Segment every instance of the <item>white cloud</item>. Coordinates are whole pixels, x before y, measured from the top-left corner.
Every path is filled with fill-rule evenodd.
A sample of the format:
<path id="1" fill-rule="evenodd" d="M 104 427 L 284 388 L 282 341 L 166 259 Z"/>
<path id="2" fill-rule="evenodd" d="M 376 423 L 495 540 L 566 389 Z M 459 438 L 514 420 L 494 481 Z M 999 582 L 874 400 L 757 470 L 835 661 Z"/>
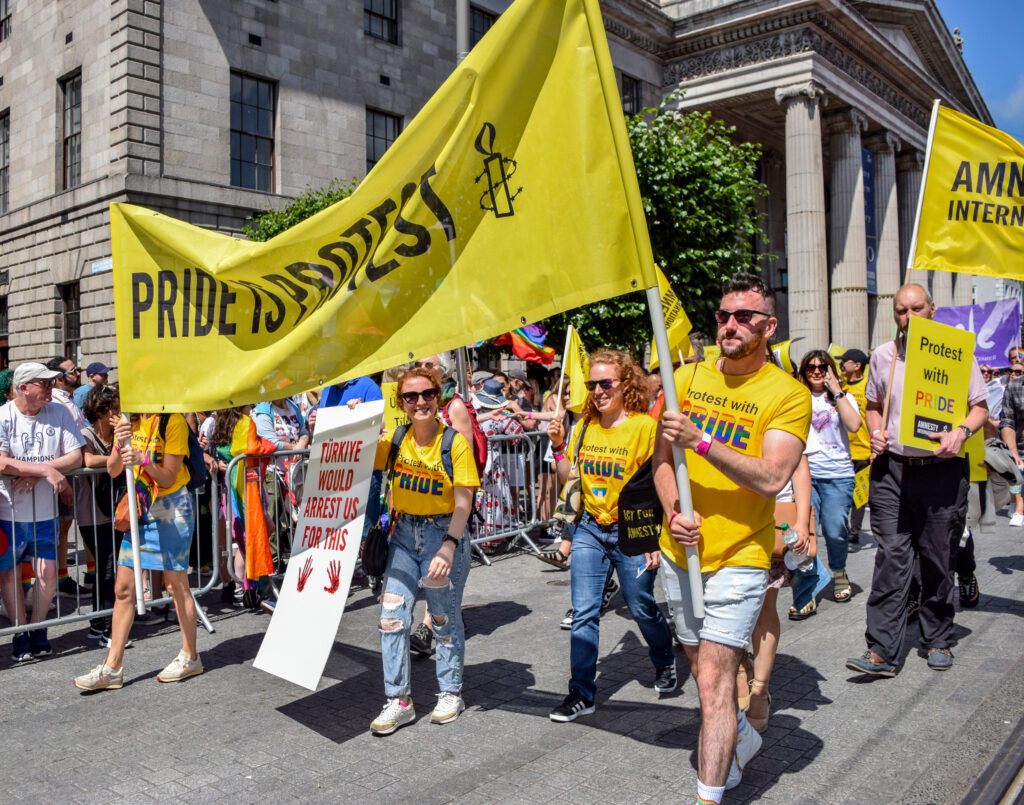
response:
<path id="1" fill-rule="evenodd" d="M 991 108 L 998 117 L 1017 122 L 1024 122 L 1024 75 L 1018 79 L 1017 86 L 1004 98 L 993 99 L 990 104 Z"/>

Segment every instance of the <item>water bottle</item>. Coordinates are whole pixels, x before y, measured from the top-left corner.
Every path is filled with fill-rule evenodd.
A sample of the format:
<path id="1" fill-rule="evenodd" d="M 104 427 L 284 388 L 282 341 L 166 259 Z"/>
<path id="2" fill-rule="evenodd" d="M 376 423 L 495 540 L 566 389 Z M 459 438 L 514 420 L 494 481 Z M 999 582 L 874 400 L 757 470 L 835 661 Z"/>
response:
<path id="1" fill-rule="evenodd" d="M 780 527 L 784 531 L 782 539 L 788 550 L 784 557 L 785 564 L 790 570 L 795 571 L 808 572 L 814 569 L 814 559 L 806 553 L 796 552 L 793 547 L 800 538 L 798 533 L 794 530 L 790 528 L 788 523 L 782 523 Z"/>

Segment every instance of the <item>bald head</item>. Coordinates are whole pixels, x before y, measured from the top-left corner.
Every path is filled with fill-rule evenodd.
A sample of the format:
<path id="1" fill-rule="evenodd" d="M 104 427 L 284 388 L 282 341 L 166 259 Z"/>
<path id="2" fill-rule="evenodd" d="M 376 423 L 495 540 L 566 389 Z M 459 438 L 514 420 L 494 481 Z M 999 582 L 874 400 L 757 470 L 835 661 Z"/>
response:
<path id="1" fill-rule="evenodd" d="M 933 317 L 935 310 L 935 306 L 929 293 L 923 286 L 915 283 L 903 285 L 894 296 L 894 318 L 900 332 L 906 332 L 911 315 L 929 319 Z"/>

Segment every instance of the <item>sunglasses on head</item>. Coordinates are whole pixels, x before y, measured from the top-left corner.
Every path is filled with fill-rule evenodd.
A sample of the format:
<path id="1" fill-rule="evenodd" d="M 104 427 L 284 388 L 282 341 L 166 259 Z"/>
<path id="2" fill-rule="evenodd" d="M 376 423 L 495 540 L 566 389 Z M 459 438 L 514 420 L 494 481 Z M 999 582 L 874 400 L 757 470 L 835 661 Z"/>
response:
<path id="1" fill-rule="evenodd" d="M 806 366 L 806 374 L 825 373 L 827 370 L 827 364 L 819 363 L 811 363 Z"/>
<path id="2" fill-rule="evenodd" d="M 605 392 L 612 390 L 619 381 L 615 379 L 600 379 L 602 380 L 590 381 L 586 381 L 585 386 L 587 390 L 593 392 L 598 386 Z"/>
<path id="3" fill-rule="evenodd" d="M 413 363 L 413 368 L 422 368 L 431 369 L 435 367 L 435 363 L 431 361 L 417 361 Z"/>
<path id="4" fill-rule="evenodd" d="M 754 315 L 759 315 L 767 317 L 772 315 L 763 311 L 748 309 L 740 309 L 733 311 L 720 309 L 715 312 L 715 317 L 718 324 L 723 325 L 727 323 L 730 317 L 734 317 L 738 324 L 745 325 L 750 324 Z"/>
<path id="5" fill-rule="evenodd" d="M 421 397 L 426 404 L 434 401 L 438 393 L 436 389 L 431 388 L 419 392 L 413 391 L 403 392 L 399 395 L 405 403 L 411 405 L 416 403 Z"/>

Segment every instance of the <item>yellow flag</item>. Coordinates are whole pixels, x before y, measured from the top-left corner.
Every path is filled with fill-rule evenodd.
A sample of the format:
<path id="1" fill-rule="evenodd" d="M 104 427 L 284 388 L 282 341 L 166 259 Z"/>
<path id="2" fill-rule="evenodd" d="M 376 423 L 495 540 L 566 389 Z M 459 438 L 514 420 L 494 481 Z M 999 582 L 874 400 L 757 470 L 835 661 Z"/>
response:
<path id="1" fill-rule="evenodd" d="M 654 263 L 598 0 L 516 0 L 438 90 L 351 196 L 264 243 L 246 242 L 127 204 L 110 207 L 121 403 L 130 411 L 193 411 L 278 398 L 341 379 L 368 374 L 418 357 L 488 338 L 567 309 L 655 285 Z"/>
<path id="2" fill-rule="evenodd" d="M 910 267 L 919 270 L 942 270 L 1009 277 L 1024 278 L 1020 256 L 1024 251 L 1024 146 L 1005 133 L 949 108 L 939 106 L 937 101 L 932 123 L 933 131 L 926 163 L 924 190 L 919 212 L 920 217 L 915 239 L 916 249 L 911 250 Z"/>
<path id="3" fill-rule="evenodd" d="M 838 362 L 838 359 L 848 350 L 845 348 L 833 342 L 829 344 L 827 351 L 832 358 Z"/>
<path id="4" fill-rule="evenodd" d="M 589 356 L 583 345 L 575 328 L 569 325 L 567 336 L 565 353 L 563 357 L 563 374 L 566 375 L 570 390 L 569 410 L 578 413 L 582 412 L 586 402 L 588 394 L 585 383 L 589 377 Z"/>
<path id="5" fill-rule="evenodd" d="M 673 360 L 681 349 L 683 358 L 689 357 L 694 353 L 689 337 L 692 327 L 680 301 L 660 267 L 656 267 L 662 311 L 666 324 L 669 346 L 673 354 Z M 650 356 L 650 370 L 658 369 L 659 361 L 656 345 L 652 338 Z"/>
<path id="6" fill-rule="evenodd" d="M 791 358 L 790 349 L 793 340 L 789 339 L 770 346 L 770 348 L 780 365 L 787 374 L 792 374 L 795 369 Z"/>
<path id="7" fill-rule="evenodd" d="M 869 496 L 870 478 L 870 466 L 867 466 L 855 474 L 854 481 L 853 503 L 856 508 L 861 508 L 865 506 L 868 501 Z"/>
<path id="8" fill-rule="evenodd" d="M 704 361 L 711 363 L 716 363 L 719 357 L 721 357 L 721 349 L 715 344 L 712 344 L 703 346 Z"/>

